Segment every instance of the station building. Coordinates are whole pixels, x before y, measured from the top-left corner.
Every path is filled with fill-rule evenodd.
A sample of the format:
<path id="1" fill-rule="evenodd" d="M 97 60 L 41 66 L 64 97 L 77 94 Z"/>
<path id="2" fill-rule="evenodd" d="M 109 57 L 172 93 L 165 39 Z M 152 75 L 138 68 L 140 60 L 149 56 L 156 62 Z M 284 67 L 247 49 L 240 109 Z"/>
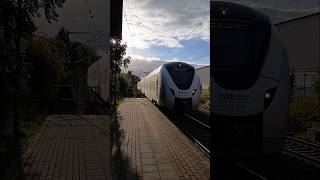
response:
<path id="1" fill-rule="evenodd" d="M 320 47 L 320 12 L 297 18 L 292 19 L 282 22 L 275 24 L 285 45 L 287 49 L 289 59 L 289 63 L 290 71 L 293 72 L 296 78 L 295 96 L 314 96 L 315 93 L 312 87 L 313 81 L 313 76 L 315 76 L 316 72 L 320 67 L 320 53 L 319 55 Z"/>
<path id="2" fill-rule="evenodd" d="M 209 90 L 210 86 L 210 65 L 207 65 L 209 66 L 205 66 L 197 69 L 196 70 L 199 76 L 202 83 L 202 89 L 207 90 Z"/>

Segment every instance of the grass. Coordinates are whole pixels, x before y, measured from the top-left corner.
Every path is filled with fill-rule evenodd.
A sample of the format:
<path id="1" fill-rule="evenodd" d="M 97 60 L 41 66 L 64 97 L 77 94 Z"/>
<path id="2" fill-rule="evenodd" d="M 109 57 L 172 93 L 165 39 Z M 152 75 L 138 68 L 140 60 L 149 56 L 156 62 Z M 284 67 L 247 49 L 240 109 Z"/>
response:
<path id="1" fill-rule="evenodd" d="M 210 101 L 210 90 L 207 90 L 203 89 L 201 93 L 200 100 L 200 104 L 204 104 L 208 101 Z"/>
<path id="2" fill-rule="evenodd" d="M 28 140 L 35 131 L 40 127 L 41 123 L 42 122 L 43 122 L 45 117 L 44 116 L 43 114 L 33 114 L 31 115 L 26 115 L 20 125 L 20 140 L 22 147 L 26 144 Z"/>

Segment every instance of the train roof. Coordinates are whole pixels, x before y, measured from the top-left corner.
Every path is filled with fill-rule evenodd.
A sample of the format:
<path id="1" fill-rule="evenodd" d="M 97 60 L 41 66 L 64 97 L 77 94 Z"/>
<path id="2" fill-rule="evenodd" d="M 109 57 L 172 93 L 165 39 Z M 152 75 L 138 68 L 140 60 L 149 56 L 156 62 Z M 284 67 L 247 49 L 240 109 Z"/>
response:
<path id="1" fill-rule="evenodd" d="M 252 8 L 248 7 L 238 4 L 229 2 L 217 1 L 211 1 L 210 4 L 210 9 L 211 9 L 210 13 L 210 17 L 213 19 L 232 19 L 248 21 L 262 23 L 270 24 L 271 22 L 268 16 L 264 15 L 264 14 Z"/>
<path id="2" fill-rule="evenodd" d="M 147 78 L 152 75 L 156 73 L 161 70 L 162 67 L 167 67 L 173 65 L 179 64 L 183 64 L 184 66 L 188 66 L 195 69 L 193 66 L 187 63 L 181 62 L 169 62 L 167 63 L 166 63 L 160 66 L 156 69 L 150 73 L 145 77 L 142 79 L 141 80 L 141 81 L 146 78 Z"/>
<path id="3" fill-rule="evenodd" d="M 160 72 L 160 68 L 161 69 L 163 65 L 160 66 L 154 70 L 142 79 L 142 80 L 149 77 L 150 76 L 158 72 L 159 70 Z"/>
<path id="4" fill-rule="evenodd" d="M 195 68 L 194 67 L 187 63 L 181 62 L 169 62 L 171 63 L 167 63 L 163 65 L 167 68 L 171 66 L 180 65 L 186 66 L 191 68 Z"/>

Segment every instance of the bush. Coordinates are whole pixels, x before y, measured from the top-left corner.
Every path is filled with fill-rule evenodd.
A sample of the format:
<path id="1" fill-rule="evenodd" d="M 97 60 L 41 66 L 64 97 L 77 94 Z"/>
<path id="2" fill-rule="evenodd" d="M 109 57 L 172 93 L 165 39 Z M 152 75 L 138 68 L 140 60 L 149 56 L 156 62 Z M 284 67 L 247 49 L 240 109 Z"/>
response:
<path id="1" fill-rule="evenodd" d="M 300 132 L 305 131 L 310 127 L 312 122 L 316 121 L 320 121 L 320 114 L 319 110 L 320 108 L 319 101 L 317 98 L 307 97 L 301 98 L 303 97 L 297 98 L 297 97 L 292 101 L 290 102 L 289 117 L 289 131 L 294 132 Z"/>
<path id="2" fill-rule="evenodd" d="M 200 104 L 204 104 L 208 101 L 210 101 L 210 90 L 202 90 L 200 100 Z"/>
<path id="3" fill-rule="evenodd" d="M 315 92 L 315 93 L 318 97 L 319 99 L 320 97 L 319 98 L 320 94 L 320 67 L 317 71 L 317 72 L 312 78 L 313 84 L 313 88 Z"/>
<path id="4" fill-rule="evenodd" d="M 138 93 L 139 95 L 139 91 L 137 88 L 137 82 L 140 81 L 140 78 L 134 75 L 129 71 L 128 73 L 123 73 L 119 74 L 117 78 L 118 80 L 118 86 L 117 91 L 118 99 L 122 99 L 124 97 L 137 97 Z"/>

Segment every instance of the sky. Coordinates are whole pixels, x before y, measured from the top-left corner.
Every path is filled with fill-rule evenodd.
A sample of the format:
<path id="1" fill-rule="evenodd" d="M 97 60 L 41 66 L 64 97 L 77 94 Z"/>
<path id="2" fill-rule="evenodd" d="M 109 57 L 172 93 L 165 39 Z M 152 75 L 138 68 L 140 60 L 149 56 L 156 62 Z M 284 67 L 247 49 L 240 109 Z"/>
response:
<path id="1" fill-rule="evenodd" d="M 127 54 L 136 60 L 161 61 L 181 61 L 194 64 L 207 65 L 210 61 L 210 43 L 209 39 L 210 35 L 209 24 L 210 20 L 209 15 L 210 10 L 209 5 L 209 0 L 123 0 L 124 5 L 123 14 L 123 40 L 128 44 Z M 106 47 L 107 39 L 109 32 L 108 27 L 110 15 L 106 0 L 67 0 L 63 8 L 56 9 L 59 15 L 58 21 L 49 24 L 42 18 L 36 18 L 36 24 L 38 28 L 38 33 L 51 36 L 55 35 L 60 28 L 64 27 L 73 32 L 89 32 L 83 33 L 71 34 L 71 39 L 82 42 L 99 50 L 103 54 Z M 314 13 L 319 11 L 319 0 L 224 0 L 250 6 L 268 15 L 274 23 Z"/>
<path id="2" fill-rule="evenodd" d="M 210 10 L 209 5 L 209 0 L 124 0 L 123 27 L 123 38 L 128 46 L 128 55 L 135 59 L 148 60 L 181 61 L 197 64 L 209 64 L 210 60 L 209 23 L 209 14 Z M 246 5 L 254 8 L 268 15 L 274 23 L 285 21 L 294 18 L 314 13 L 319 11 L 319 0 L 224 0 Z"/>
<path id="3" fill-rule="evenodd" d="M 209 64 L 210 61 L 209 56 L 209 41 L 210 37 L 209 26 L 210 22 L 209 15 L 210 9 L 208 0 L 128 0 L 124 0 L 123 27 L 123 38 L 128 46 L 128 53 L 132 58 L 150 60 L 181 61 L 199 64 Z"/>

